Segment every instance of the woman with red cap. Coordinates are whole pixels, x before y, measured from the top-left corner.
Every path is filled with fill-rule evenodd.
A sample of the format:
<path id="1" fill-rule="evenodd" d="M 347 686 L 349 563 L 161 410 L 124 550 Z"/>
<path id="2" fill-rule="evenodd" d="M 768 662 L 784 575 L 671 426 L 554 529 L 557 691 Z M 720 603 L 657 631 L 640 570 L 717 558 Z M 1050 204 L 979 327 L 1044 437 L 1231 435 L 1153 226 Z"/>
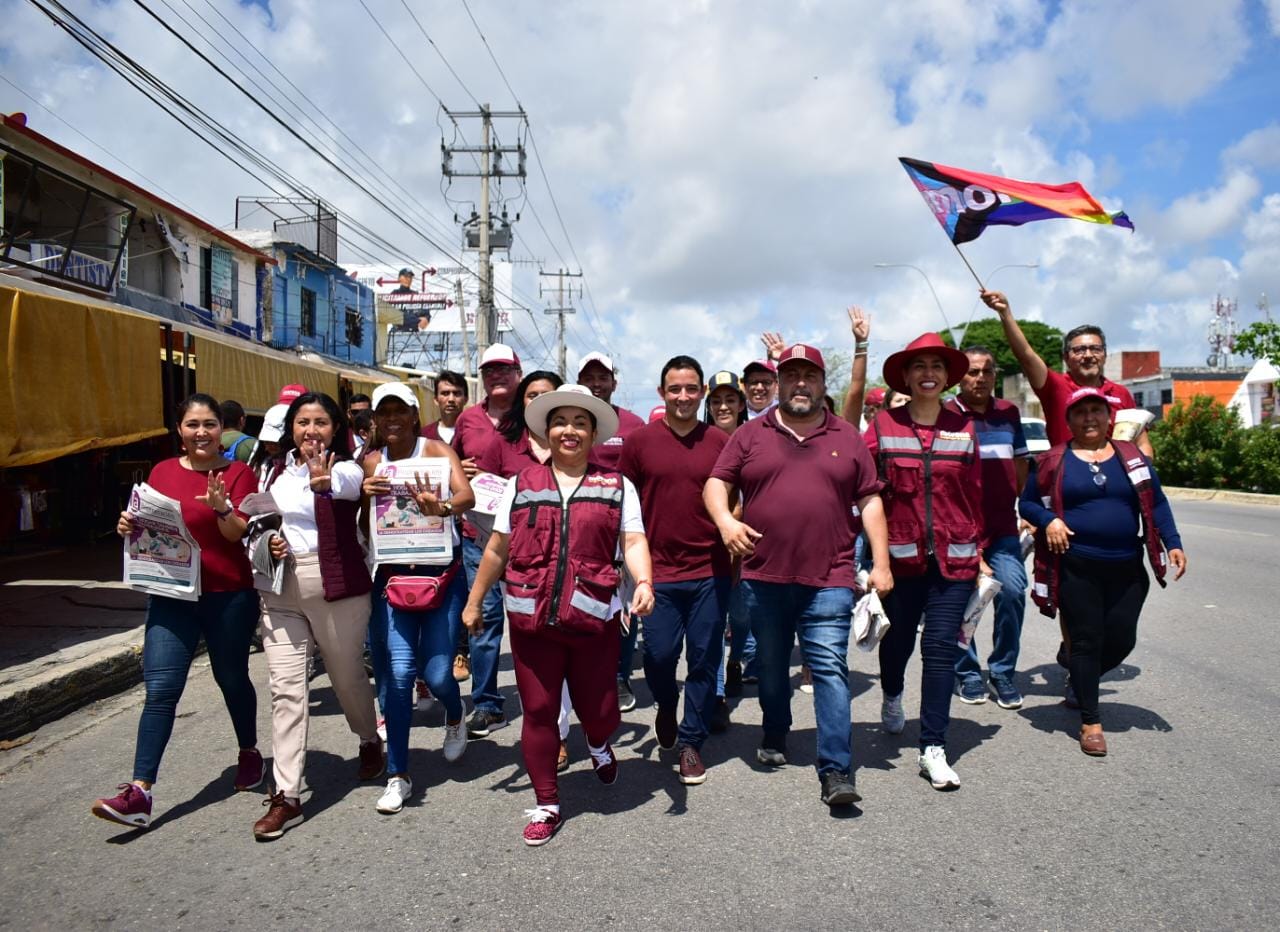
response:
<path id="1" fill-rule="evenodd" d="M 973 427 L 962 415 L 943 409 L 940 396 L 968 371 L 968 356 L 945 345 L 936 333 L 927 333 L 886 359 L 882 376 L 891 389 L 911 396 L 908 405 L 877 413 L 866 433 L 867 446 L 876 458 L 886 486 L 883 495 L 888 522 L 891 565 L 895 585 L 884 606 L 892 625 L 879 647 L 883 725 L 889 734 L 900 734 L 906 725 L 902 704 L 905 668 L 914 647 L 918 623 L 923 615 L 919 768 L 936 790 L 957 789 L 961 782 L 947 760 L 945 748 L 956 662 L 961 652 L 957 642 L 965 608 L 981 572 L 990 573 L 982 559 L 983 521 L 979 447 Z"/>
<path id="2" fill-rule="evenodd" d="M 1171 510 L 1152 465 L 1135 444 L 1110 438 L 1111 409 L 1105 394 L 1093 387 L 1082 387 L 1067 398 L 1065 414 L 1073 439 L 1041 454 L 1019 501 L 1020 514 L 1037 527 L 1033 599 L 1050 618 L 1061 608 L 1064 639 L 1069 646 L 1067 706 L 1079 707 L 1081 717 L 1080 750 L 1098 758 L 1108 753 L 1098 709 L 1099 676 L 1118 666 L 1135 646 L 1138 618 L 1151 583 L 1141 561 L 1145 548 L 1159 584 L 1165 586 L 1166 554 L 1178 580 L 1188 565 Z"/>

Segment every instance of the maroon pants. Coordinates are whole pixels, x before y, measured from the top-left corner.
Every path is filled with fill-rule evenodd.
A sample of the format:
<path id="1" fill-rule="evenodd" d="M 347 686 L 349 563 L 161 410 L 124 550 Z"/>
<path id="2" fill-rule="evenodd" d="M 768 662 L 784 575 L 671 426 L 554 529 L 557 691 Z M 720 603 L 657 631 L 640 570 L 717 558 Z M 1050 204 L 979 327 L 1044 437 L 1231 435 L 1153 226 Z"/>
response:
<path id="1" fill-rule="evenodd" d="M 620 722 L 617 694 L 616 675 L 620 646 L 619 622 L 611 620 L 599 635 L 568 634 L 554 629 L 543 629 L 536 633 L 526 633 L 513 628 L 509 634 L 517 685 L 522 705 L 521 750 L 539 805 L 558 804 L 557 761 L 560 741 L 558 724 L 563 684 L 567 681 L 570 699 L 590 745 L 600 747 L 608 740 Z"/>

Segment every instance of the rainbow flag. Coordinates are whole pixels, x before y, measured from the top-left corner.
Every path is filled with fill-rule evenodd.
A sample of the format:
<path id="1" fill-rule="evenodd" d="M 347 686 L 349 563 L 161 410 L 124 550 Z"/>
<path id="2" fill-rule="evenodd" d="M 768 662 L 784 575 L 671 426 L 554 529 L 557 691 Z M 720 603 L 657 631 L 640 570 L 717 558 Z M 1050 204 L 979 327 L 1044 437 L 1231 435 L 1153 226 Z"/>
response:
<path id="1" fill-rule="evenodd" d="M 1039 220 L 1067 218 L 1134 229 L 1132 222 L 1124 212 L 1108 214 L 1079 182 L 1055 185 L 1019 181 L 903 157 L 900 162 L 938 221 L 956 245 L 974 240 L 990 225 L 1018 225 Z"/>

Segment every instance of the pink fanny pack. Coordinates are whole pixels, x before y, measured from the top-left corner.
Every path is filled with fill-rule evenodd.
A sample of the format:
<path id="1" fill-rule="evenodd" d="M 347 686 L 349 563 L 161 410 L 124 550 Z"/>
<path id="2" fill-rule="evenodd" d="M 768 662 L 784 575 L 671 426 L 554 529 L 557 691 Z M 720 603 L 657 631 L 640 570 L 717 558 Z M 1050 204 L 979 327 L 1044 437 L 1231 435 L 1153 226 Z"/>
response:
<path id="1" fill-rule="evenodd" d="M 416 612 L 426 612 L 437 608 L 442 604 L 445 595 L 460 567 L 460 563 L 454 563 L 446 572 L 439 576 L 396 575 L 389 578 L 385 588 L 385 596 L 392 607 L 401 611 Z"/>

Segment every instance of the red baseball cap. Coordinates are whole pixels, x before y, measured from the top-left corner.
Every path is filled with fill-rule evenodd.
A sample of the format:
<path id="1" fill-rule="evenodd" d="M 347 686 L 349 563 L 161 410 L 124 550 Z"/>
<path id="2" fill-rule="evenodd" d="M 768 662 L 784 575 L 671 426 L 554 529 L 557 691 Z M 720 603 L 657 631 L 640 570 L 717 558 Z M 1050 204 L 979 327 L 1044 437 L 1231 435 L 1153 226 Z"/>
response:
<path id="1" fill-rule="evenodd" d="M 821 353 L 817 348 L 806 344 L 796 344 L 784 350 L 777 364 L 779 369 L 791 361 L 804 361 L 816 366 L 825 374 L 826 370 L 825 362 Z"/>
<path id="2" fill-rule="evenodd" d="M 307 393 L 307 389 L 303 384 L 287 384 L 281 388 L 278 398 L 278 404 L 283 404 L 288 405 L 298 398 Z"/>
<path id="3" fill-rule="evenodd" d="M 652 423 L 664 418 L 666 411 L 666 406 L 661 404 L 651 409 L 647 419 L 648 423 Z"/>
<path id="4" fill-rule="evenodd" d="M 1110 403 L 1106 395 L 1095 387 L 1088 386 L 1077 388 L 1068 398 L 1064 410 L 1064 414 L 1069 413 L 1072 407 L 1081 402 L 1091 399 L 1097 399 L 1102 401 L 1110 407 Z"/>
<path id="5" fill-rule="evenodd" d="M 864 397 L 864 406 L 874 406 L 878 407 L 884 404 L 886 393 L 885 387 L 876 387 L 867 391 Z"/>
<path id="6" fill-rule="evenodd" d="M 904 369 L 915 356 L 930 354 L 940 356 L 948 368 L 947 389 L 959 383 L 969 369 L 969 362 L 966 354 L 957 349 L 947 346 L 937 332 L 929 332 L 922 335 L 908 344 L 906 348 L 890 355 L 885 361 L 882 373 L 884 381 L 896 392 L 911 394 L 904 378 Z"/>
<path id="7" fill-rule="evenodd" d="M 763 360 L 754 360 L 748 363 L 744 368 L 742 378 L 744 382 L 751 371 L 758 369 L 776 375 L 777 367 L 771 360 L 765 359 Z"/>

